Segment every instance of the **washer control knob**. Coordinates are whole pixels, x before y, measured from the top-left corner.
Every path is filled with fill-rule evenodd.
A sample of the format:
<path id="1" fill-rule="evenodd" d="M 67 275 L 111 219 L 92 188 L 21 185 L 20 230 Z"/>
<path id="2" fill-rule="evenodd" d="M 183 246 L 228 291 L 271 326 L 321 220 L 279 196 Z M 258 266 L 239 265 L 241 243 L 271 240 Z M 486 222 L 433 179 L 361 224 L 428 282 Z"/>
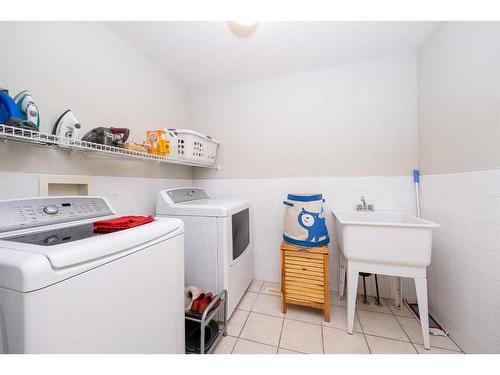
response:
<path id="1" fill-rule="evenodd" d="M 43 212 L 50 215 L 53 215 L 58 213 L 58 207 L 55 205 L 48 205 L 43 208 Z"/>
<path id="2" fill-rule="evenodd" d="M 50 245 L 51 245 L 55 244 L 59 239 L 57 235 L 52 235 L 48 237 L 43 241 L 47 244 Z"/>

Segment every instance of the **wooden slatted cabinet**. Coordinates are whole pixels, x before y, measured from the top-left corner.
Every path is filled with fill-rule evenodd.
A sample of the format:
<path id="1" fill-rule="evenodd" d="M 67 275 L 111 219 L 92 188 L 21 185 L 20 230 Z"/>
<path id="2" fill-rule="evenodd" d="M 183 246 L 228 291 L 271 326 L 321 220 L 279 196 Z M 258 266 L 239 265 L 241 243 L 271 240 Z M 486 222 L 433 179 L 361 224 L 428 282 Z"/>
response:
<path id="1" fill-rule="evenodd" d="M 316 308 L 323 310 L 325 321 L 330 321 L 330 304 L 329 281 L 329 254 L 327 246 L 309 248 L 293 245 L 283 241 L 280 247 L 281 251 L 281 309 L 284 314 L 286 312 L 288 304 L 292 304 L 306 306 Z"/>

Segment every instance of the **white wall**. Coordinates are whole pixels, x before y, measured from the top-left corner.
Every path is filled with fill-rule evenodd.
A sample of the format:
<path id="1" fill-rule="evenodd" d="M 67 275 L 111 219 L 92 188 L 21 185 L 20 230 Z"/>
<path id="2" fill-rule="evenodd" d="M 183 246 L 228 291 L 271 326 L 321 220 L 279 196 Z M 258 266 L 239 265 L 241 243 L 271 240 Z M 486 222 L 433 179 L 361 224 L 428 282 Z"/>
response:
<path id="1" fill-rule="evenodd" d="M 3 68 L 0 85 L 9 89 L 12 96 L 23 89 L 29 89 L 33 94 L 41 113 L 41 131 L 50 132 L 58 116 L 67 109 L 71 109 L 86 131 L 98 126 L 127 127 L 131 129 L 131 139 L 142 143 L 147 129 L 171 127 L 189 127 L 187 92 L 155 65 L 102 24 L 95 22 L 2 22 L 2 27 L 5 34 L 5 39 L 1 57 Z M 28 172 L 136 176 L 150 176 L 191 178 L 191 168 L 162 166 L 151 163 L 131 162 L 90 158 L 80 154 L 71 154 L 13 145 L 2 145 L 0 152 L 0 170 L 19 170 Z"/>
<path id="2" fill-rule="evenodd" d="M 275 78 L 209 88 L 191 93 L 192 127 L 208 134 L 222 142 L 219 159 L 221 170 L 213 171 L 200 170 L 195 172 L 195 178 L 246 178 L 263 177 L 407 175 L 417 164 L 416 81 L 416 54 L 411 54 L 283 76 Z"/>
<path id="3" fill-rule="evenodd" d="M 500 23 L 474 22 L 445 22 L 440 25 L 418 52 L 418 88 L 419 166 L 422 172 L 422 196 L 423 216 L 440 224 L 441 228 L 434 236 L 432 262 L 428 273 L 430 309 L 450 332 L 450 337 L 467 352 L 486 353 L 500 353 L 500 173 L 500 163 Z"/>
<path id="4" fill-rule="evenodd" d="M 418 93 L 419 109 L 418 113 L 419 139 L 419 166 L 423 173 L 439 173 L 496 168 L 500 167 L 500 22 L 443 22 L 418 51 Z"/>
<path id="5" fill-rule="evenodd" d="M 0 50 L 3 50 L 4 46 L 4 25 L 1 21 L 0 23 Z M 0 57 L 0 82 L 3 82 L 3 58 Z M 1 88 L 1 84 L 0 86 Z"/>

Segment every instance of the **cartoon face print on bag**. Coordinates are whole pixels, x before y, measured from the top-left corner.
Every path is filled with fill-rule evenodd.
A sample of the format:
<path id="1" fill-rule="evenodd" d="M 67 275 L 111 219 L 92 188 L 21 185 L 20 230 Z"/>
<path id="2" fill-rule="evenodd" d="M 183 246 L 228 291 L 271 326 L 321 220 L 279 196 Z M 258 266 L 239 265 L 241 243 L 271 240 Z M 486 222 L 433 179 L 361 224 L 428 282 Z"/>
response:
<path id="1" fill-rule="evenodd" d="M 316 213 L 308 211 L 303 208 L 298 217 L 298 224 L 308 231 L 308 237 L 305 241 L 315 242 L 319 241 L 321 237 L 325 237 L 325 220 L 324 216 L 323 209 L 321 209 L 320 213 Z"/>

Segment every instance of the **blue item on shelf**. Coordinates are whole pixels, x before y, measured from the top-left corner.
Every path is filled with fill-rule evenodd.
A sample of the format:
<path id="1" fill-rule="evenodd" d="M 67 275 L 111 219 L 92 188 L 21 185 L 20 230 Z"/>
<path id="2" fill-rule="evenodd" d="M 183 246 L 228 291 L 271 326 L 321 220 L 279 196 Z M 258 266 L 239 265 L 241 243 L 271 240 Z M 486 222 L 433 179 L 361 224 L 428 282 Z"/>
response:
<path id="1" fill-rule="evenodd" d="M 20 114 L 17 106 L 14 100 L 10 97 L 6 91 L 0 91 L 0 124 L 5 124 L 11 117 L 19 118 Z"/>

